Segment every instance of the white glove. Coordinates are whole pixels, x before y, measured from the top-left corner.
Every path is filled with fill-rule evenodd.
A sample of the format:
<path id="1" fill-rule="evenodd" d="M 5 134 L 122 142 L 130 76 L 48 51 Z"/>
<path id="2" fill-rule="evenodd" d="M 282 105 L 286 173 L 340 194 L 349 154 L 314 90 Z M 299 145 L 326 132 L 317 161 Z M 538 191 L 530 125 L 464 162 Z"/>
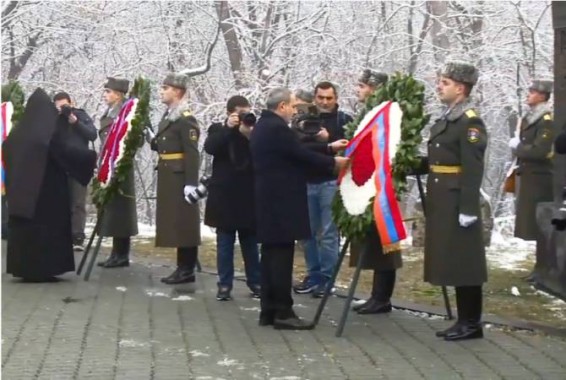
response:
<path id="1" fill-rule="evenodd" d="M 193 204 L 188 197 L 196 188 L 195 186 L 187 185 L 184 188 L 184 197 L 187 203 L 188 202 L 189 204 Z"/>
<path id="2" fill-rule="evenodd" d="M 478 219 L 478 217 L 476 216 L 472 216 L 464 214 L 459 214 L 459 225 L 464 228 L 466 228 L 470 226 L 475 223 Z"/>
<path id="3" fill-rule="evenodd" d="M 516 149 L 520 142 L 520 138 L 516 136 L 509 140 L 508 146 L 512 149 Z"/>

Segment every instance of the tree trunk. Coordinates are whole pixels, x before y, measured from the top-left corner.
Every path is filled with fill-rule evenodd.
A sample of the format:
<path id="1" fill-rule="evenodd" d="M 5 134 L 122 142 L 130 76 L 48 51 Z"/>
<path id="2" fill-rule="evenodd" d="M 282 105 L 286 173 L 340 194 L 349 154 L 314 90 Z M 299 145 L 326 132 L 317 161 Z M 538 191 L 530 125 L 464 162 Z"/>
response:
<path id="1" fill-rule="evenodd" d="M 438 63 L 444 63 L 446 54 L 449 50 L 450 44 L 448 36 L 446 32 L 447 17 L 448 9 L 448 3 L 444 1 L 426 1 L 427 12 L 432 15 L 432 23 L 431 32 L 433 48 L 435 60 Z"/>
<path id="2" fill-rule="evenodd" d="M 216 11 L 219 18 L 220 24 L 227 50 L 232 72 L 235 82 L 235 87 L 238 89 L 244 86 L 242 79 L 242 49 L 234 26 L 228 21 L 231 16 L 229 1 L 217 1 L 215 4 Z"/>

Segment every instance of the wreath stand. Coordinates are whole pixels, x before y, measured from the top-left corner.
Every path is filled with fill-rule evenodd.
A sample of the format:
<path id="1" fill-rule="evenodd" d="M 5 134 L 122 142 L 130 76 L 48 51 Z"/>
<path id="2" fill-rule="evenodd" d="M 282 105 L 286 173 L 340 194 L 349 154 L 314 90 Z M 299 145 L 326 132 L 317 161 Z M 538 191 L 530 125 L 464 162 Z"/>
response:
<path id="1" fill-rule="evenodd" d="M 97 257 L 100 251 L 103 236 L 100 235 L 99 232 L 103 217 L 104 209 L 103 209 L 97 213 L 97 217 L 96 221 L 95 226 L 91 234 L 87 245 L 84 252 L 77 270 L 77 275 L 81 275 L 81 273 L 86 262 L 94 241 L 96 235 L 98 235 L 96 243 L 89 263 L 84 276 L 84 281 L 89 281 L 92 270 Z"/>
<path id="2" fill-rule="evenodd" d="M 340 337 L 342 336 L 354 296 L 359 280 L 360 275 L 366 252 L 362 249 L 359 254 L 357 263 L 353 278 L 348 289 L 348 293 L 336 331 L 335 336 Z M 347 238 L 340 252 L 339 257 L 331 278 L 327 285 L 323 296 L 319 304 L 312 322 L 312 329 L 317 326 L 332 290 L 346 254 L 350 245 L 350 239 Z M 448 320 L 452 320 L 453 316 L 446 286 L 441 286 L 442 290 L 446 313 Z M 425 213 L 424 192 L 422 182 L 420 175 L 416 175 L 419 193 L 423 207 L 423 213 Z"/>

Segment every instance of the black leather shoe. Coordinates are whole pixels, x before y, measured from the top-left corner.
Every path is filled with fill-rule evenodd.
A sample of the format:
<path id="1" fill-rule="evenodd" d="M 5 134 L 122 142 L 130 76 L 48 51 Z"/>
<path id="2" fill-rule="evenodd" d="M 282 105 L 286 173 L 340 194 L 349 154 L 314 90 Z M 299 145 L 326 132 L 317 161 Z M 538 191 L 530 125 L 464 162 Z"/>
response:
<path id="1" fill-rule="evenodd" d="M 193 270 L 182 268 L 177 268 L 172 275 L 165 278 L 161 279 L 161 283 L 162 282 L 169 285 L 181 284 L 186 283 L 194 283 L 196 280 L 195 275 Z"/>
<path id="2" fill-rule="evenodd" d="M 112 260 L 116 258 L 116 255 L 113 251 L 106 259 L 97 263 L 97 266 L 101 267 L 105 267 L 106 264 Z"/>
<path id="3" fill-rule="evenodd" d="M 314 329 L 314 325 L 310 322 L 308 322 L 298 317 L 293 317 L 285 319 L 279 319 L 276 317 L 273 324 L 275 329 L 280 330 L 310 330 Z"/>
<path id="4" fill-rule="evenodd" d="M 266 312 L 260 312 L 259 321 L 259 326 L 265 326 L 274 325 L 275 315 L 274 313 Z"/>
<path id="5" fill-rule="evenodd" d="M 108 259 L 103 266 L 105 268 L 109 268 L 128 267 L 129 265 L 129 257 L 124 257 L 116 256 L 113 258 Z"/>
<path id="6" fill-rule="evenodd" d="M 369 302 L 358 310 L 357 313 L 361 315 L 366 314 L 375 314 L 388 313 L 392 311 L 392 306 L 390 302 L 383 302 L 372 299 Z"/>
<path id="7" fill-rule="evenodd" d="M 457 329 L 449 333 L 444 336 L 444 340 L 449 341 L 457 341 L 473 339 L 483 338 L 483 330 L 481 324 L 468 324 L 462 325 Z"/>
<path id="8" fill-rule="evenodd" d="M 461 323 L 457 322 L 455 324 L 448 328 L 444 330 L 440 331 L 438 331 L 435 333 L 436 337 L 445 337 L 446 335 L 451 333 L 455 331 L 460 328 L 460 324 Z"/>
<path id="9" fill-rule="evenodd" d="M 366 306 L 372 299 L 370 298 L 363 303 L 356 305 L 352 307 L 352 310 L 357 312 L 358 311 L 362 308 Z"/>

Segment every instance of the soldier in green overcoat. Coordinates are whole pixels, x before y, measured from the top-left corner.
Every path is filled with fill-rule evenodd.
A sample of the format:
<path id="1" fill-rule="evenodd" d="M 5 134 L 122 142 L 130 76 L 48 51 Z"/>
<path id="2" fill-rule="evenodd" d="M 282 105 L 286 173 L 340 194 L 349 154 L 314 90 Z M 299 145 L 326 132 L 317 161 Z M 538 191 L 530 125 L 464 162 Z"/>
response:
<path id="1" fill-rule="evenodd" d="M 553 145 L 554 136 L 552 112 L 548 104 L 552 91 L 553 85 L 552 81 L 535 80 L 532 84 L 527 95 L 527 103 L 530 109 L 523 119 L 520 128 L 519 135 L 514 137 L 509 141 L 509 145 L 517 159 L 516 182 L 516 209 L 515 236 L 525 240 L 537 240 L 538 230 L 536 219 L 536 207 L 539 202 L 553 202 Z"/>
<path id="2" fill-rule="evenodd" d="M 111 255 L 105 260 L 97 264 L 104 268 L 112 268 L 129 266 L 129 256 L 131 241 L 131 237 L 138 234 L 134 170 L 133 165 L 119 189 L 119 190 L 104 208 L 101 225 L 100 235 L 113 238 Z M 104 100 L 109 107 L 100 120 L 99 136 L 101 141 L 101 146 L 104 146 L 108 134 L 113 123 L 125 101 L 125 96 L 128 91 L 129 85 L 128 80 L 109 77 L 104 87 Z"/>
<path id="3" fill-rule="evenodd" d="M 191 114 L 186 100 L 187 84 L 187 77 L 180 74 L 168 74 L 163 82 L 160 92 L 161 101 L 169 107 L 159 124 L 157 134 L 153 139 L 152 148 L 157 150 L 159 156 L 158 169 L 156 224 L 156 247 L 177 247 L 177 269 L 170 275 L 160 280 L 167 284 L 191 283 L 195 282 L 195 268 L 199 246 L 201 242 L 200 227 L 200 215 L 198 201 L 199 174 L 200 160 L 198 142 L 200 133 L 197 121 Z"/>
<path id="4" fill-rule="evenodd" d="M 385 253 L 378 233 L 374 225 L 368 232 L 365 239 L 358 241 L 352 241 L 350 251 L 350 266 L 355 267 L 358 261 L 359 255 L 363 253 L 362 269 L 369 269 L 373 270 L 373 278 L 371 296 L 366 302 L 352 307 L 359 314 L 376 314 L 387 313 L 392 310 L 391 299 L 395 287 L 397 269 L 402 268 L 402 260 L 400 247 L 390 252 Z M 366 68 L 358 80 L 357 91 L 358 102 L 363 105 L 367 100 L 378 88 L 386 83 L 388 79 L 388 75 L 384 73 L 375 71 Z"/>
<path id="5" fill-rule="evenodd" d="M 424 280 L 436 286 L 455 286 L 458 317 L 456 324 L 446 330 L 438 332 L 436 335 L 450 341 L 484 337 L 481 323 L 482 303 L 482 284 L 487 281 L 487 271 L 485 250 L 482 235 L 482 224 L 480 206 L 480 188 L 484 171 L 484 155 L 487 145 L 487 133 L 483 122 L 469 100 L 469 95 L 479 76 L 477 69 L 470 64 L 455 62 L 447 64 L 441 73 L 437 86 L 439 100 L 447 106 L 442 116 L 431 128 L 428 149 L 429 174 L 427 181 L 425 249 L 424 254 Z"/>

